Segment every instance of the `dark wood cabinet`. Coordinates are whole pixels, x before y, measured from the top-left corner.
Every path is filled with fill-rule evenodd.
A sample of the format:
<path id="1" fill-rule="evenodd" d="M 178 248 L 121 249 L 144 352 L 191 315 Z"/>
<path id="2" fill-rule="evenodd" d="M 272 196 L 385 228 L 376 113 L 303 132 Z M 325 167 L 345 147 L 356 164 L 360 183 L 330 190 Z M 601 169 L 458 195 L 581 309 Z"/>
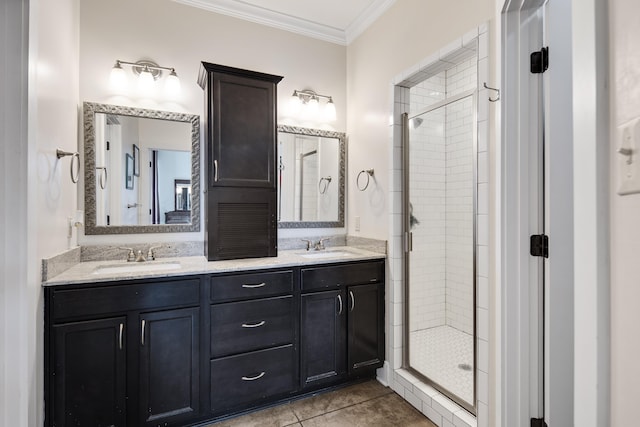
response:
<path id="1" fill-rule="evenodd" d="M 67 285 L 45 288 L 45 423 L 46 427 L 89 426 L 152 426 L 173 427 L 202 424 L 244 411 L 289 400 L 293 397 L 338 385 L 357 378 L 375 375 L 375 369 L 382 366 L 384 353 L 384 261 L 360 261 L 316 266 L 288 267 L 208 275 Z"/>
<path id="2" fill-rule="evenodd" d="M 126 426 L 126 344 L 124 340 L 125 316 L 105 319 L 58 324 L 53 329 L 54 343 L 53 347 L 54 357 L 53 370 L 49 374 L 53 381 L 53 425 L 58 426 Z"/>
<path id="3" fill-rule="evenodd" d="M 206 152 L 205 174 L 208 183 L 205 198 L 206 229 L 205 234 L 205 251 L 208 260 L 216 260 L 271 256 L 277 256 L 276 154 L 277 110 L 276 112 L 277 84 L 283 77 L 203 62 L 198 81 L 205 92 Z"/>
<path id="4" fill-rule="evenodd" d="M 343 292 L 339 290 L 333 290 L 301 295 L 301 382 L 303 387 L 313 386 L 334 381 L 345 373 L 345 329 L 344 324 L 346 317 Z"/>
<path id="5" fill-rule="evenodd" d="M 200 384 L 200 362 L 199 308 L 191 308 L 140 314 L 140 358 L 139 369 L 140 375 L 139 396 L 141 420 L 145 425 L 153 426 L 167 422 L 177 422 L 190 419 L 199 414 Z"/>
<path id="6" fill-rule="evenodd" d="M 367 262 L 330 266 L 314 267 L 302 270 L 301 321 L 301 382 L 303 387 L 313 387 L 345 377 L 357 377 L 370 374 L 383 365 L 384 355 L 384 290 L 383 286 L 384 266 L 383 262 Z"/>
<path id="7" fill-rule="evenodd" d="M 214 276 L 211 281 L 211 307 L 210 348 L 211 404 L 212 412 L 218 414 L 261 403 L 288 395 L 298 389 L 297 315 L 297 300 L 294 296 L 294 274 L 292 270 L 264 271 L 245 274 Z"/>
<path id="8" fill-rule="evenodd" d="M 58 427 L 75 426 L 119 426 L 136 425 L 159 426 L 180 426 L 201 416 L 201 308 L 201 291 L 205 288 L 201 277 L 189 277 L 180 280 L 131 281 L 120 283 L 104 283 L 47 288 L 45 294 L 45 319 L 46 323 L 45 344 L 46 375 L 45 400 L 54 404 L 46 406 L 46 425 Z"/>
<path id="9" fill-rule="evenodd" d="M 384 357 L 384 292 L 382 283 L 350 286 L 348 290 L 349 311 L 348 316 L 348 369 L 350 375 L 357 375 L 361 372 L 382 366 Z"/>

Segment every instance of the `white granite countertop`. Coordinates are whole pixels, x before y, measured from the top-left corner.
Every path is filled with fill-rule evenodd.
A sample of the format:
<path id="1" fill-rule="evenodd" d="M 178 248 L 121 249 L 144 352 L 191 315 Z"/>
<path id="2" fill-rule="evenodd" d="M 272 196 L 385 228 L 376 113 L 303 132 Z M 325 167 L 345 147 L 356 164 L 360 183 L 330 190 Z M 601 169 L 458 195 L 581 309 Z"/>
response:
<path id="1" fill-rule="evenodd" d="M 278 252 L 278 257 L 254 258 L 218 261 L 208 261 L 204 256 L 165 258 L 140 263 L 121 261 L 96 261 L 79 263 L 60 274 L 44 282 L 42 286 L 51 286 L 136 279 L 155 278 L 190 275 L 247 271 L 272 268 L 328 264 L 339 262 L 382 259 L 387 258 L 384 254 L 353 247 L 332 247 L 322 251 L 287 250 Z"/>

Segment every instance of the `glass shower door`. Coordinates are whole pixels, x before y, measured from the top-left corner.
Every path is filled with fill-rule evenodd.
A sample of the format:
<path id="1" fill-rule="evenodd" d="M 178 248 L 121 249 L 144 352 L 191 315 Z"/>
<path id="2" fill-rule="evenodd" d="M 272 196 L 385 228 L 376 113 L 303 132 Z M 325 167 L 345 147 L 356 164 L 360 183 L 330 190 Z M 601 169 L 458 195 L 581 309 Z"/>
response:
<path id="1" fill-rule="evenodd" d="M 474 92 L 468 92 L 451 99 L 444 100 L 416 114 L 407 116 L 404 142 L 405 158 L 405 231 L 408 242 L 405 275 L 408 306 L 406 313 L 408 354 L 405 360 L 406 367 L 419 374 L 441 391 L 469 410 L 475 412 L 475 257 L 476 113 Z"/>

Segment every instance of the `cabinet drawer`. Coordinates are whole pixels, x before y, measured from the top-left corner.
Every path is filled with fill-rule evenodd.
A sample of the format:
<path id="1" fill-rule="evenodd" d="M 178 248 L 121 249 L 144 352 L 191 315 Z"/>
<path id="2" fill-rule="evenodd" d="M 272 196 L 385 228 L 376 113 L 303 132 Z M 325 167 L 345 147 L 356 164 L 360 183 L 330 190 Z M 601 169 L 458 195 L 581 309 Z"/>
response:
<path id="1" fill-rule="evenodd" d="M 293 391 L 296 385 L 296 374 L 295 353 L 291 344 L 281 347 L 213 360 L 211 362 L 211 404 L 213 412 L 219 412 L 224 409 L 236 407 L 251 402 L 257 401 Z"/>
<path id="2" fill-rule="evenodd" d="M 317 267 L 302 269 L 302 291 L 329 289 L 355 284 L 375 283 L 384 281 L 384 261 L 377 262 L 359 263 L 345 265 Z"/>
<path id="3" fill-rule="evenodd" d="M 130 285 L 120 285 L 114 284 L 96 287 L 77 289 L 66 289 L 56 290 L 53 294 L 53 306 L 54 320 L 71 317 L 77 317 L 89 315 L 93 316 L 108 313 L 186 305 L 199 305 L 199 291 L 200 279 L 186 279 L 180 280 Z"/>
<path id="4" fill-rule="evenodd" d="M 211 302 L 217 302 L 264 297 L 292 293 L 293 285 L 293 273 L 290 269 L 289 271 L 267 272 L 263 272 L 251 274 L 242 274 L 222 276 L 213 276 L 211 279 Z"/>
<path id="5" fill-rule="evenodd" d="M 292 343 L 294 335 L 293 296 L 286 296 L 249 301 L 212 305 L 211 310 L 211 357 L 217 357 L 246 352 L 263 348 Z"/>

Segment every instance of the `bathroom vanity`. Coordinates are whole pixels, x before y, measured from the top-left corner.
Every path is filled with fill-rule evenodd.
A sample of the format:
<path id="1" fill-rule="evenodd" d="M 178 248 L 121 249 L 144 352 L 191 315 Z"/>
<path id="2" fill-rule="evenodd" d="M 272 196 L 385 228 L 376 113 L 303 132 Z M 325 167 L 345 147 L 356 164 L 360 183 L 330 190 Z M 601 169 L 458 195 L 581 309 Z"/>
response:
<path id="1" fill-rule="evenodd" d="M 373 375 L 384 359 L 384 255 L 349 248 L 342 251 L 327 251 L 315 257 L 312 252 L 282 251 L 278 258 L 209 262 L 202 256 L 155 261 L 158 269 L 127 270 L 127 263 L 81 263 L 45 284 L 45 401 L 47 426 L 95 425 L 112 426 L 178 426 L 195 425 Z"/>

